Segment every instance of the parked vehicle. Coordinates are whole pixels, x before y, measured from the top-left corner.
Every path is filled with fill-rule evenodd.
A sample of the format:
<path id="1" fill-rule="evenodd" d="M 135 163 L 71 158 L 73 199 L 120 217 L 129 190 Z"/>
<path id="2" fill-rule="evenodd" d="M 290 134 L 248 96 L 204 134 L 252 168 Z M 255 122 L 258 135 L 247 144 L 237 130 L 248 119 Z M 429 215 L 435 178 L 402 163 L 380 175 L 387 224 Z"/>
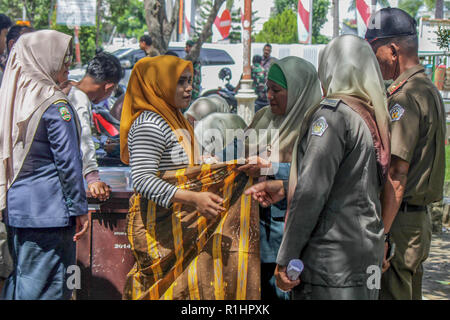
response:
<path id="1" fill-rule="evenodd" d="M 233 69 L 239 68 L 232 57 L 224 49 L 202 48 L 200 54 L 200 61 L 202 65 L 202 75 L 201 94 L 206 91 L 219 87 L 222 84 L 216 76 L 223 67 L 228 67 L 230 70 Z M 120 59 L 122 67 L 125 69 L 125 75 L 121 83 L 123 84 L 128 82 L 131 70 L 136 62 L 145 56 L 145 52 L 138 48 L 124 48 L 116 50 L 112 53 Z M 176 53 L 181 58 L 185 58 L 186 54 L 184 46 L 169 46 L 168 50 Z"/>
<path id="2" fill-rule="evenodd" d="M 231 108 L 231 113 L 237 113 L 237 100 L 235 97 L 236 93 L 235 88 L 230 82 L 232 78 L 232 72 L 227 66 L 219 71 L 218 78 L 222 81 L 221 85 L 214 89 L 203 91 L 202 96 L 204 97 L 209 96 L 213 94 L 217 94 L 224 98 L 227 101 Z"/>

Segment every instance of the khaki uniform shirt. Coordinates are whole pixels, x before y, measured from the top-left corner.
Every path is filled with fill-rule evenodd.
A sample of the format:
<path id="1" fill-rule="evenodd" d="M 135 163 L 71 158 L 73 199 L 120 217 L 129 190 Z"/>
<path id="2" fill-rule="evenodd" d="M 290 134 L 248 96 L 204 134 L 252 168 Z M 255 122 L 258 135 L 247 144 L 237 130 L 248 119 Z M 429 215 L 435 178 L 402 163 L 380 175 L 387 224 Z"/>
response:
<path id="1" fill-rule="evenodd" d="M 403 199 L 408 203 L 414 205 L 425 205 L 443 199 L 443 186 L 445 171 L 445 112 L 443 100 L 438 90 L 426 75 L 422 66 L 418 65 L 407 70 L 399 76 L 388 89 L 389 107 L 391 122 L 391 154 L 396 156 L 409 163 L 409 168 L 406 187 Z"/>
<path id="2" fill-rule="evenodd" d="M 366 271 L 369 266 L 381 266 L 384 246 L 384 230 L 381 218 L 381 205 L 379 197 L 381 188 L 378 176 L 376 155 L 371 132 L 361 116 L 339 100 L 326 99 L 321 108 L 313 115 L 313 121 L 307 134 L 302 139 L 298 148 L 298 181 L 286 220 L 283 238 L 277 257 L 277 264 L 286 266 L 290 260 L 300 258 L 304 263 L 304 270 L 301 275 L 301 280 L 308 284 L 337 287 L 365 286 L 368 275 Z"/>

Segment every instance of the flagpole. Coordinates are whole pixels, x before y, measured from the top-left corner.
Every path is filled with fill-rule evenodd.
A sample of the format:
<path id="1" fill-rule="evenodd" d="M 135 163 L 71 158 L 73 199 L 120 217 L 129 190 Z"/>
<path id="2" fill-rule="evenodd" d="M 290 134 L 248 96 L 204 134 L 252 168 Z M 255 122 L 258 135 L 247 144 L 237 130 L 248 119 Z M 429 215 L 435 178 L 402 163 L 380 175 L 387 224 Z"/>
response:
<path id="1" fill-rule="evenodd" d="M 252 7 L 251 0 L 245 0 L 244 7 L 244 31 L 243 54 L 243 79 L 251 79 L 251 41 L 251 19 L 252 21 L 251 13 Z"/>
<path id="2" fill-rule="evenodd" d="M 80 67 L 81 67 L 81 56 L 79 38 L 79 26 L 75 26 L 74 31 L 74 37 L 75 49 L 76 65 Z"/>
<path id="3" fill-rule="evenodd" d="M 240 88 L 237 95 L 235 96 L 238 102 L 238 107 L 237 114 L 249 125 L 254 117 L 255 109 L 255 101 L 257 97 L 253 88 L 252 87 L 253 81 L 251 77 L 251 66 L 250 62 L 251 58 L 251 31 L 252 33 L 251 21 L 252 5 L 251 0 L 245 0 L 244 5 L 243 37 L 243 75 L 240 84 Z"/>

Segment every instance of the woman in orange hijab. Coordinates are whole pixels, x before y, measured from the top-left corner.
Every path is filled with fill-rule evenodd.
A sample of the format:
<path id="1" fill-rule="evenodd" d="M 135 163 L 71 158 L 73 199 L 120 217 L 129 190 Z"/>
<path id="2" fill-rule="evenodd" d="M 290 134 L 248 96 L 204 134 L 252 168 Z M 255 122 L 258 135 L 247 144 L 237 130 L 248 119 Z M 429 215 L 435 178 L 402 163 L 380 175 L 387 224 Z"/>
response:
<path id="1" fill-rule="evenodd" d="M 204 216 L 214 216 L 225 209 L 221 206 L 223 201 L 219 196 L 209 192 L 195 192 L 181 189 L 163 180 L 159 176 L 161 171 L 180 169 L 193 166 L 196 151 L 194 134 L 192 126 L 183 116 L 180 110 L 189 106 L 192 92 L 192 78 L 193 70 L 192 63 L 174 56 L 161 56 L 144 58 L 137 62 L 132 72 L 124 101 L 121 119 L 120 135 L 121 151 L 121 160 L 125 163 L 130 165 L 132 182 L 136 193 L 162 207 L 170 208 L 174 202 L 192 205 Z"/>

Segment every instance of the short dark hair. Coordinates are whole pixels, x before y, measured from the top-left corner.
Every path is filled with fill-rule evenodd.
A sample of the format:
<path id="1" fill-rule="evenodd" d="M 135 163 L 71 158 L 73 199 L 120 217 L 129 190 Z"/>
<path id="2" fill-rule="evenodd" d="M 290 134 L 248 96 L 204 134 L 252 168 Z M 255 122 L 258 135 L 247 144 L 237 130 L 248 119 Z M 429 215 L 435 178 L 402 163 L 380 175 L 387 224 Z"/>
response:
<path id="1" fill-rule="evenodd" d="M 3 14 L 0 14 L 0 31 L 4 29 L 7 29 L 11 27 L 12 26 L 12 22 L 10 18 L 7 16 Z"/>
<path id="2" fill-rule="evenodd" d="M 272 48 L 271 44 L 267 43 L 264 45 L 264 49 L 266 47 L 270 47 L 272 50 Z"/>
<path id="3" fill-rule="evenodd" d="M 390 43 L 394 43 L 401 47 L 403 52 L 408 56 L 418 55 L 418 36 L 416 35 L 407 35 L 409 36 L 404 36 L 384 38 L 378 39 L 374 41 L 373 40 L 372 46 L 378 47 L 382 46 L 387 45 Z"/>
<path id="4" fill-rule="evenodd" d="M 33 32 L 35 30 L 32 28 L 27 26 L 21 25 L 13 25 L 9 30 L 6 37 L 6 43 L 8 44 L 10 40 L 12 40 L 17 41 L 22 34 L 29 32 Z"/>
<path id="5" fill-rule="evenodd" d="M 141 35 L 139 42 L 145 42 L 148 46 L 152 45 L 152 38 L 148 35 L 143 35 L 142 37 Z"/>
<path id="6" fill-rule="evenodd" d="M 165 55 L 170 55 L 174 56 L 179 57 L 177 53 L 174 51 L 169 50 L 169 51 L 166 52 Z"/>
<path id="7" fill-rule="evenodd" d="M 93 78 L 97 83 L 104 82 L 104 81 L 109 82 L 118 83 L 124 74 L 123 70 L 120 63 L 119 59 L 113 55 L 105 52 L 101 52 L 95 56 L 92 60 L 90 60 L 87 67 L 86 74 Z"/>
<path id="8" fill-rule="evenodd" d="M 260 64 L 262 61 L 262 56 L 258 55 L 254 55 L 252 61 L 253 64 L 257 64 L 256 63 Z"/>

